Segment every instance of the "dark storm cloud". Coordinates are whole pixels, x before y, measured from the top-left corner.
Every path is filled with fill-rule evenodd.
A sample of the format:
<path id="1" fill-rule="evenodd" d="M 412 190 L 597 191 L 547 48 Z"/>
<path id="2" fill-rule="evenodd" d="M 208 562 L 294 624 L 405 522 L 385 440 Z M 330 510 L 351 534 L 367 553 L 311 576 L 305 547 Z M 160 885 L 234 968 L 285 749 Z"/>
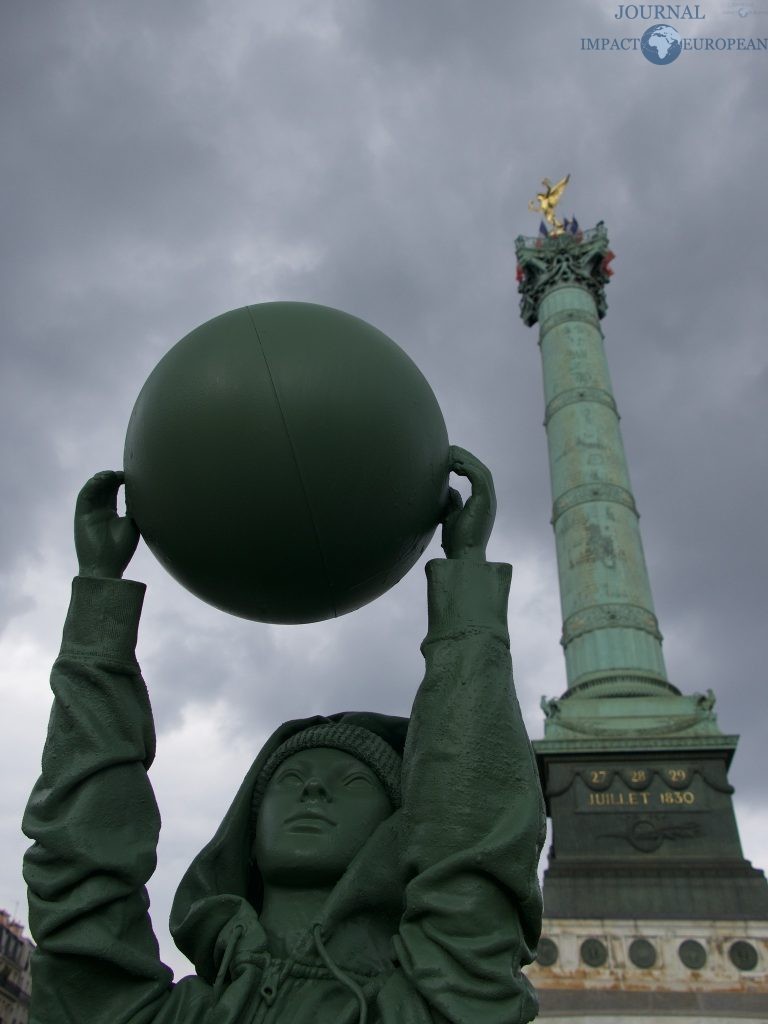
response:
<path id="1" fill-rule="evenodd" d="M 538 698 L 564 689 L 537 334 L 518 320 L 513 239 L 519 233 L 536 234 L 539 219 L 525 209 L 543 176 L 573 175 L 563 206 L 586 226 L 605 219 L 617 258 L 603 327 L 671 679 L 685 691 L 715 689 L 723 731 L 743 733 L 733 773 L 738 795 L 764 806 L 758 770 L 765 731 L 753 712 L 763 699 L 762 617 L 765 601 L 765 285 L 756 170 L 765 164 L 764 62 L 760 55 L 685 55 L 667 68 L 654 68 L 638 54 L 581 53 L 580 36 L 614 33 L 611 5 L 482 1 L 199 3 L 6 4 L 1 35 L 3 246 L 2 534 L 4 643 L 52 653 L 73 565 L 70 536 L 73 496 L 91 472 L 120 463 L 125 425 L 143 380 L 166 349 L 195 325 L 228 308 L 279 297 L 335 305 L 370 320 L 408 350 L 436 391 L 453 441 L 472 449 L 495 470 L 500 511 L 491 556 L 516 563 L 510 625 L 520 699 L 533 735 L 542 734 Z M 172 743 L 189 716 L 222 704 L 238 710 L 221 725 L 234 744 L 262 735 L 285 718 L 355 706 L 406 714 L 422 669 L 418 646 L 427 623 L 421 567 L 379 602 L 342 620 L 293 630 L 232 621 L 183 593 L 144 551 L 128 573 L 150 583 L 139 648 L 163 740 Z M 48 699 L 41 677 L 37 732 L 25 744 L 40 742 Z"/>

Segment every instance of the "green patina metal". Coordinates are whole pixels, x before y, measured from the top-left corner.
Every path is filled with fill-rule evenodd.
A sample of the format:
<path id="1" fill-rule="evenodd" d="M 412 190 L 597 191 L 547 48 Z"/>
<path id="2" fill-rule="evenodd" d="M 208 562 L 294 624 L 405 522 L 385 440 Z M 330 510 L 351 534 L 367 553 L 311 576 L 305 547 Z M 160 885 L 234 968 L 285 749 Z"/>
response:
<path id="1" fill-rule="evenodd" d="M 317 621 L 348 613 L 387 591 L 411 568 L 427 545 L 447 503 L 448 434 L 435 396 L 419 369 L 399 346 L 367 322 L 334 308 L 301 302 L 267 302 L 225 312 L 193 330 L 163 356 L 143 386 L 132 413 L 125 444 L 126 503 L 148 546 L 168 572 L 197 597 L 227 612 L 249 619 L 284 624 Z M 339 493 L 346 497 L 341 515 Z"/>
<path id="2" fill-rule="evenodd" d="M 613 257 L 603 222 L 589 231 L 516 240 L 522 318 L 527 325 L 539 324 L 552 498 L 551 522 L 555 533 L 563 624 L 561 640 L 565 655 L 568 689 L 560 699 L 542 702 L 546 712 L 545 739 L 536 745 L 539 753 L 578 749 L 584 753 L 619 747 L 685 750 L 699 743 L 722 750 L 729 761 L 737 739 L 721 735 L 713 710 L 714 696 L 684 695 L 668 680 L 662 650 L 662 635 L 656 618 L 639 526 L 639 515 L 631 484 L 600 324 L 607 309 L 605 286 L 612 276 L 609 264 Z"/>
<path id="3" fill-rule="evenodd" d="M 568 687 L 559 699 L 543 699 L 545 738 L 534 743 L 553 827 L 553 839 L 544 887 L 545 914 L 555 918 L 659 918 L 740 919 L 768 917 L 768 889 L 763 873 L 743 859 L 727 775 L 738 737 L 722 734 L 716 721 L 713 692 L 684 694 L 668 681 L 642 546 L 638 520 L 600 328 L 612 255 L 603 223 L 589 231 L 516 239 L 522 320 L 529 326 L 539 323 L 552 494 L 552 521 L 556 542 Z"/>
<path id="4" fill-rule="evenodd" d="M 517 238 L 517 253 L 521 275 L 521 315 L 528 325 L 539 322 L 552 493 L 552 522 L 556 539 L 563 621 L 562 644 L 565 652 L 568 686 L 575 692 L 588 688 L 591 697 L 679 692 L 668 683 L 639 529 L 638 514 L 630 481 L 599 321 L 607 309 L 603 287 L 609 278 L 610 253 L 606 229 L 602 224 L 581 236 L 564 234 L 544 239 Z"/>
<path id="5" fill-rule="evenodd" d="M 511 566 L 485 561 L 497 503 L 490 471 L 466 450 L 451 445 L 445 468 L 469 479 L 473 493 L 465 504 L 452 488 L 443 514 L 442 544 L 446 557 L 427 564 L 429 632 L 422 646 L 426 668 L 409 719 L 365 711 L 297 719 L 279 726 L 258 754 L 213 839 L 199 852 L 179 885 L 170 917 L 171 934 L 196 971 L 176 984 L 161 961 L 148 910 L 147 882 L 154 869 L 160 817 L 147 773 L 155 753 L 155 734 L 148 694 L 134 653 L 144 585 L 122 578 L 140 537 L 136 522 L 115 512 L 122 473 L 106 471 L 93 477 L 79 493 L 74 522 L 79 571 L 51 683 L 55 698 L 40 776 L 26 810 L 23 829 L 34 842 L 24 860 L 34 938 L 32 1024 L 365 1024 L 528 1021 L 537 1016 L 536 994 L 519 968 L 533 959 L 541 925 L 541 900 L 536 868 L 546 826 L 538 777 L 512 684 L 507 613 Z M 218 531 L 229 527 L 228 506 L 223 494 Z M 262 549 L 274 541 L 268 532 L 255 533 Z M 348 494 L 338 491 L 340 515 Z"/>

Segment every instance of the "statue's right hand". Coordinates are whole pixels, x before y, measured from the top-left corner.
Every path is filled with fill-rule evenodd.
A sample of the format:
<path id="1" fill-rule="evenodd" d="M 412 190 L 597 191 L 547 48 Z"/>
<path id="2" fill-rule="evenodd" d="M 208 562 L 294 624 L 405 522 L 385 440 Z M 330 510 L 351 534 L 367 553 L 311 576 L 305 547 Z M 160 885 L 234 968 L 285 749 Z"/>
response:
<path id="1" fill-rule="evenodd" d="M 83 576 L 109 578 L 121 578 L 137 547 L 139 536 L 139 529 L 129 516 L 122 517 L 117 514 L 117 493 L 124 480 L 124 473 L 115 471 L 103 471 L 92 477 L 84 486 L 78 495 L 75 513 L 75 543 L 79 564 L 79 574 Z"/>

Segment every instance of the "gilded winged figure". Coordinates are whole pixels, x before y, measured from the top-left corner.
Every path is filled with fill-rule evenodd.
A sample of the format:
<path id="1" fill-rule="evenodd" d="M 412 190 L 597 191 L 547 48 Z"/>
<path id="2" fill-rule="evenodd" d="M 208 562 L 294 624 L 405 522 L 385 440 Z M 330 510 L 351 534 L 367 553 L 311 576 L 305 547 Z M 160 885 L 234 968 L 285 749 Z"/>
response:
<path id="1" fill-rule="evenodd" d="M 555 216 L 555 209 L 570 179 L 570 174 L 567 175 L 553 186 L 549 178 L 543 178 L 544 191 L 537 193 L 536 199 L 529 202 L 529 210 L 533 212 L 540 211 L 549 226 L 549 235 L 560 235 L 564 229 L 564 224 Z"/>

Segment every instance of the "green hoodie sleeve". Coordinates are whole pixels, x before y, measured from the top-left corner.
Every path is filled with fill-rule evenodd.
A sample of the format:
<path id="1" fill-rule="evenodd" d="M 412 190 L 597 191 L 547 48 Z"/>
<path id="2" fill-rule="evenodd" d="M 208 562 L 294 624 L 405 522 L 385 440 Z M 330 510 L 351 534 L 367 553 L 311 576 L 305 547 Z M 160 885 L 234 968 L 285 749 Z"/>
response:
<path id="1" fill-rule="evenodd" d="M 503 564 L 443 559 L 429 562 L 429 630 L 422 647 L 427 670 L 415 700 L 406 745 L 403 769 L 404 854 L 407 883 L 404 914 L 395 945 L 402 969 L 429 1007 L 434 1019 L 459 1024 L 515 1024 L 531 1020 L 538 1012 L 534 992 L 519 968 L 532 960 L 541 925 L 541 898 L 536 869 L 546 826 L 537 769 L 513 688 L 506 614 L 511 567 Z"/>
<path id="2" fill-rule="evenodd" d="M 137 1024 L 154 1019 L 172 987 L 172 972 L 161 963 L 148 912 L 149 902 L 145 886 L 155 867 L 160 818 L 147 774 L 155 753 L 155 736 L 147 693 L 134 652 L 145 585 L 128 581 L 76 577 L 60 653 L 51 675 L 54 702 L 42 760 L 42 772 L 28 803 L 22 829 L 35 842 L 25 855 L 24 872 L 29 891 L 30 927 L 38 946 L 33 957 L 31 1023 L 38 1024 Z"/>

